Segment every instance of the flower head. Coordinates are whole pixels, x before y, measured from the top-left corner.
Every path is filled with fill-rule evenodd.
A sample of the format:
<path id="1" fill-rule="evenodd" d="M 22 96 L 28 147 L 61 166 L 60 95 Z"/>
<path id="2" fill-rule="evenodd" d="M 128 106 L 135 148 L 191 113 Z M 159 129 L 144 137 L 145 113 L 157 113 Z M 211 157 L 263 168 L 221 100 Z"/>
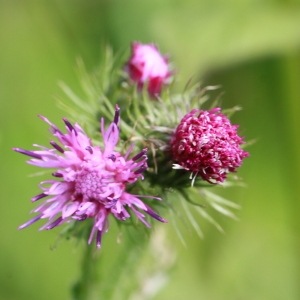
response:
<path id="1" fill-rule="evenodd" d="M 237 125 L 231 125 L 230 121 L 224 114 L 220 113 L 220 108 L 215 108 L 208 111 L 195 109 L 183 117 L 174 134 L 171 140 L 171 149 L 174 160 L 179 163 L 174 168 L 181 168 L 192 171 L 195 175 L 199 175 L 205 180 L 211 183 L 218 183 L 223 182 L 226 178 L 228 172 L 235 172 L 236 168 L 242 164 L 242 160 L 250 154 L 241 149 L 240 145 L 244 143 L 242 137 L 237 136 Z"/>
<path id="2" fill-rule="evenodd" d="M 139 89 L 143 88 L 144 85 L 147 81 L 148 85 L 148 92 L 151 97 L 154 97 L 161 94 L 162 86 L 168 84 L 170 80 L 171 73 L 169 70 L 167 58 L 163 57 L 158 50 L 156 46 L 149 44 L 144 45 L 136 42 L 132 43 L 132 54 L 127 64 L 127 70 L 131 79 L 138 84 Z"/>
<path id="3" fill-rule="evenodd" d="M 102 234 L 108 230 L 108 217 L 111 213 L 116 219 L 124 221 L 130 217 L 127 207 L 147 226 L 150 227 L 143 213 L 138 210 L 145 212 L 154 218 L 162 222 L 167 222 L 155 213 L 150 207 L 139 199 L 140 197 L 161 199 L 151 196 L 134 195 L 126 192 L 126 186 L 135 182 L 139 179 L 143 179 L 142 173 L 147 169 L 147 160 L 146 149 L 129 159 L 133 144 L 124 156 L 114 150 L 119 138 L 119 126 L 120 118 L 118 105 L 116 107 L 114 120 L 105 131 L 103 118 L 101 124 L 101 128 L 104 144 L 103 150 L 98 146 L 93 146 L 91 141 L 77 123 L 73 126 L 67 119 L 63 119 L 66 126 L 67 133 L 63 133 L 53 124 L 43 116 L 39 117 L 49 124 L 51 133 L 57 138 L 61 145 L 53 141 L 49 142 L 53 148 L 36 145 L 40 150 L 29 151 L 18 148 L 14 148 L 13 150 L 31 157 L 28 163 L 39 167 L 57 169 L 51 174 L 57 179 L 40 182 L 42 193 L 32 198 L 32 203 L 43 198 L 50 197 L 43 202 L 33 211 L 39 214 L 18 228 L 22 229 L 41 219 L 49 219 L 40 229 L 51 229 L 66 222 L 74 220 L 82 221 L 88 218 L 93 218 L 94 222 L 88 242 L 90 244 L 96 235 L 96 247 L 100 248 Z"/>

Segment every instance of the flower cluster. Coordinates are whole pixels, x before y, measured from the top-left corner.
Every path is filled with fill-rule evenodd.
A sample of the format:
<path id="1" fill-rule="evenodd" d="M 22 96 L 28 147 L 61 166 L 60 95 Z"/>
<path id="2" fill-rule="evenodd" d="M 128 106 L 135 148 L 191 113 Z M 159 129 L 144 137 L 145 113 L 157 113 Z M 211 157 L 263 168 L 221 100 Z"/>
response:
<path id="1" fill-rule="evenodd" d="M 80 123 L 84 122 L 89 129 L 87 135 L 78 123 L 72 124 L 64 117 L 66 133 L 61 131 L 44 116 L 39 117 L 50 125 L 50 131 L 58 142 L 50 141 L 51 148 L 35 145 L 39 150 L 26 150 L 14 147 L 13 150 L 30 157 L 29 164 L 39 167 L 55 169 L 52 174 L 53 178 L 40 183 L 41 193 L 31 199 L 32 203 L 42 199 L 42 203 L 32 211 L 38 215 L 19 227 L 23 229 L 41 219 L 47 220 L 40 229 L 48 230 L 65 223 L 93 219 L 93 224 L 88 239 L 89 244 L 96 239 L 96 246 L 100 249 L 102 234 L 108 230 L 110 217 L 123 222 L 135 215 L 141 222 L 150 227 L 145 214 L 163 223 L 167 222 L 148 205 L 151 201 L 168 198 L 170 189 L 177 192 L 178 198 L 199 206 L 193 198 L 195 194 L 186 189 L 197 189 L 197 194 L 212 196 L 201 189 L 209 184 L 216 184 L 224 182 L 230 172 L 235 172 L 249 154 L 242 149 L 243 139 L 237 132 L 238 125 L 232 125 L 227 116 L 222 113 L 220 108 L 205 110 L 199 108 L 204 102 L 196 88 L 187 89 L 184 95 L 174 95 L 162 92 L 170 82 L 172 73 L 169 69 L 167 59 L 161 55 L 156 47 L 150 44 L 133 43 L 131 56 L 126 63 L 127 77 L 130 83 L 135 83 L 138 91 L 147 86 L 148 96 L 144 97 L 146 93 L 137 93 L 126 85 L 120 85 L 120 71 L 113 68 L 117 65 L 110 61 L 98 81 L 105 82 L 105 88 L 93 85 L 95 80 L 88 80 L 82 84 L 89 97 L 84 103 L 68 89 L 66 93 L 71 99 L 73 107 L 65 104 L 65 108 L 75 107 L 71 116 Z M 98 115 L 113 120 L 107 128 L 101 118 L 102 147 L 93 145 L 92 138 L 98 137 L 93 121 Z M 221 205 L 237 208 L 232 202 L 218 198 L 210 200 L 211 207 L 228 216 L 234 215 Z M 131 145 L 125 154 L 117 150 L 118 141 L 125 142 L 135 140 L 138 148 L 137 154 L 131 155 L 135 144 Z M 119 104 L 122 109 L 122 134 L 120 139 L 120 111 Z M 214 224 L 218 224 L 206 213 L 200 214 Z M 166 201 L 157 202 L 167 207 L 174 204 Z M 199 233 L 199 228 L 195 220 L 191 220 L 194 227 Z M 143 191 L 146 195 L 135 195 L 134 190 Z M 184 205 L 188 217 L 192 219 L 192 215 Z M 189 111 L 180 121 L 181 113 Z M 151 149 L 151 155 L 147 156 L 147 148 Z"/>
<path id="2" fill-rule="evenodd" d="M 171 140 L 171 149 L 174 160 L 178 163 L 173 167 L 182 168 L 191 171 L 196 175 L 200 176 L 205 180 L 211 183 L 223 182 L 226 178 L 227 173 L 236 171 L 236 168 L 242 164 L 242 160 L 250 154 L 239 147 L 244 143 L 242 138 L 237 135 L 237 125 L 231 125 L 229 120 L 224 114 L 220 113 L 221 108 L 215 108 L 208 111 L 195 109 L 184 116 L 177 128 Z"/>
<path id="3" fill-rule="evenodd" d="M 147 169 L 147 162 L 146 148 L 130 159 L 129 158 L 133 145 L 124 156 L 114 150 L 119 138 L 119 124 L 120 120 L 119 108 L 116 107 L 114 120 L 105 131 L 103 118 L 101 128 L 104 145 L 104 150 L 97 146 L 93 146 L 91 141 L 77 123 L 73 126 L 67 119 L 63 119 L 68 133 L 63 133 L 45 117 L 39 116 L 51 126 L 51 132 L 57 138 L 61 145 L 51 140 L 52 149 L 37 145 L 41 150 L 28 151 L 23 149 L 15 148 L 13 150 L 31 157 L 28 163 L 43 168 L 53 168 L 58 169 L 51 174 L 59 180 L 48 180 L 40 183 L 40 187 L 43 192 L 32 198 L 32 202 L 51 196 L 33 211 L 39 214 L 26 223 L 20 226 L 20 230 L 41 219 L 49 219 L 40 229 L 51 229 L 66 222 L 73 220 L 82 221 L 88 218 L 94 218 L 94 224 L 89 237 L 88 243 L 92 242 L 94 236 L 96 236 L 96 246 L 100 247 L 102 234 L 108 230 L 108 217 L 111 213 L 116 219 L 124 221 L 130 217 L 127 207 L 147 226 L 150 227 L 143 214 L 139 210 L 143 211 L 161 222 L 167 222 L 158 215 L 147 205 L 139 199 L 144 197 L 160 200 L 160 198 L 150 196 L 134 195 L 126 192 L 126 186 L 135 182 L 139 179 L 143 179 L 142 173 Z"/>

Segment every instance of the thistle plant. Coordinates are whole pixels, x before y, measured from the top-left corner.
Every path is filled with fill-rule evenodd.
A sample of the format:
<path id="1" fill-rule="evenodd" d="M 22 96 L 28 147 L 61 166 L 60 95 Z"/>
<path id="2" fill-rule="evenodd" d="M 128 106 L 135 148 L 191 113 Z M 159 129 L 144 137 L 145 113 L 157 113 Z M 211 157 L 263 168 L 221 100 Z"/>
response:
<path id="1" fill-rule="evenodd" d="M 42 219 L 48 219 L 40 229 L 51 229 L 66 223 L 68 236 L 82 238 L 90 244 L 95 240 L 97 248 L 103 247 L 101 241 L 103 233 L 109 230 L 109 221 L 113 219 L 120 225 L 131 225 L 138 230 L 142 228 L 140 222 L 149 227 L 156 225 L 152 220 L 173 224 L 180 239 L 184 242 L 183 236 L 177 225 L 179 220 L 178 207 L 182 205 L 186 218 L 200 236 L 204 235 L 194 215 L 193 210 L 221 230 L 221 225 L 205 210 L 208 205 L 225 216 L 236 218 L 232 210 L 240 208 L 237 204 L 221 197 L 215 190 L 220 186 L 225 187 L 242 184 L 235 174 L 249 153 L 242 149 L 245 145 L 244 138 L 238 135 L 238 126 L 231 124 L 229 117 L 240 107 L 224 110 L 220 108 L 218 101 L 210 101 L 207 94 L 216 87 L 202 88 L 200 84 L 188 85 L 182 93 L 173 93 L 173 87 L 176 83 L 175 72 L 170 66 L 165 56 L 161 55 L 156 46 L 133 43 L 130 58 L 114 55 L 110 48 L 106 48 L 102 63 L 93 73 L 87 72 L 81 59 L 77 64 L 80 84 L 85 96 L 80 98 L 66 84 L 60 84 L 66 96 L 58 98 L 58 106 L 69 114 L 68 118 L 63 118 L 66 134 L 50 122 L 47 118 L 40 116 L 50 127 L 50 131 L 57 141 L 50 140 L 51 148 L 35 145 L 39 150 L 12 149 L 31 158 L 27 163 L 43 168 L 52 168 L 54 179 L 45 181 L 40 184 L 41 193 L 31 199 L 32 202 L 44 200 L 33 212 L 38 214 L 18 228 L 22 229 Z M 83 284 L 84 275 L 72 291 L 75 299 L 86 299 L 91 292 L 93 279 L 89 284 Z M 122 257 L 122 265 L 118 264 L 117 270 L 129 268 L 132 262 L 129 258 L 132 252 L 136 250 L 135 244 L 128 242 Z M 153 229 L 137 232 L 139 247 L 147 245 L 147 240 Z M 105 285 L 105 279 L 97 294 L 112 300 L 114 292 Z M 83 263 L 84 274 L 93 274 L 93 266 L 87 269 L 88 263 Z M 128 296 L 140 287 L 127 288 Z M 84 262 L 91 255 L 91 251 L 87 249 Z M 116 281 L 122 277 L 113 275 Z"/>

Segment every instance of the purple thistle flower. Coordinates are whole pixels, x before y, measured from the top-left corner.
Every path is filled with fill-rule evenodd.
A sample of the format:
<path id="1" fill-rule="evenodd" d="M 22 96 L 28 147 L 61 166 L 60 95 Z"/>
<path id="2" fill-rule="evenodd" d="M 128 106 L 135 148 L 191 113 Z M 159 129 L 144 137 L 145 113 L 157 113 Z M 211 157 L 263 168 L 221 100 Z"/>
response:
<path id="1" fill-rule="evenodd" d="M 241 149 L 240 145 L 244 143 L 242 137 L 237 136 L 237 131 L 238 125 L 231 125 L 230 121 L 224 114 L 220 113 L 221 108 L 215 108 L 208 111 L 195 109 L 184 116 L 177 128 L 171 140 L 171 149 L 174 160 L 178 162 L 174 167 L 192 171 L 195 176 L 200 175 L 202 179 L 212 183 L 219 183 L 225 180 L 228 172 L 235 172 L 237 167 L 241 165 L 244 158 L 249 156 L 249 153 Z"/>
<path id="2" fill-rule="evenodd" d="M 104 149 L 92 145 L 91 139 L 87 137 L 83 130 L 76 122 L 74 126 L 66 119 L 62 119 L 66 126 L 67 134 L 63 133 L 45 117 L 38 116 L 51 126 L 50 131 L 58 140 L 62 146 L 53 141 L 49 142 L 54 149 L 37 145 L 41 150 L 29 151 L 17 148 L 12 148 L 15 151 L 32 157 L 27 163 L 44 168 L 53 168 L 57 169 L 52 175 L 60 180 L 54 179 L 41 182 L 40 187 L 43 192 L 30 200 L 34 202 L 46 197 L 50 197 L 42 202 L 33 212 L 39 213 L 35 217 L 19 227 L 19 229 L 25 228 L 41 219 L 49 219 L 39 230 L 50 229 L 73 220 L 82 221 L 88 218 L 94 218 L 94 223 L 88 241 L 89 245 L 96 236 L 96 246 L 100 249 L 102 233 L 107 232 L 109 226 L 108 217 L 111 214 L 119 220 L 125 221 L 129 216 L 128 207 L 147 227 L 151 227 L 145 219 L 145 215 L 140 210 L 161 222 L 166 222 L 139 198 L 162 199 L 152 196 L 134 195 L 126 192 L 126 185 L 135 183 L 139 178 L 143 179 L 142 173 L 147 167 L 146 148 L 132 158 L 128 158 L 133 147 L 132 145 L 124 156 L 114 150 L 119 138 L 119 129 L 120 115 L 118 105 L 116 107 L 114 120 L 105 131 L 104 120 L 101 120 L 101 131 L 104 143 Z"/>

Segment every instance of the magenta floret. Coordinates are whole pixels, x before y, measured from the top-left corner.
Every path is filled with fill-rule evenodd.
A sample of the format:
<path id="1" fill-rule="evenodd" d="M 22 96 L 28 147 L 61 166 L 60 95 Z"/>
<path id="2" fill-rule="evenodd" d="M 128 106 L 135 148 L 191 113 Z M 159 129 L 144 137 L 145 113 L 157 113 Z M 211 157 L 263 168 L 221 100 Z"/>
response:
<path id="1" fill-rule="evenodd" d="M 244 143 L 242 137 L 238 136 L 237 131 L 238 126 L 231 124 L 229 119 L 224 114 L 220 113 L 221 108 L 215 108 L 208 111 L 195 109 L 184 116 L 177 128 L 171 140 L 171 147 L 172 155 L 177 164 L 174 168 L 182 168 L 191 171 L 196 175 L 200 176 L 205 180 L 211 183 L 219 183 L 225 180 L 229 172 L 235 172 L 238 167 L 242 164 L 243 159 L 250 155 L 239 146 Z"/>

